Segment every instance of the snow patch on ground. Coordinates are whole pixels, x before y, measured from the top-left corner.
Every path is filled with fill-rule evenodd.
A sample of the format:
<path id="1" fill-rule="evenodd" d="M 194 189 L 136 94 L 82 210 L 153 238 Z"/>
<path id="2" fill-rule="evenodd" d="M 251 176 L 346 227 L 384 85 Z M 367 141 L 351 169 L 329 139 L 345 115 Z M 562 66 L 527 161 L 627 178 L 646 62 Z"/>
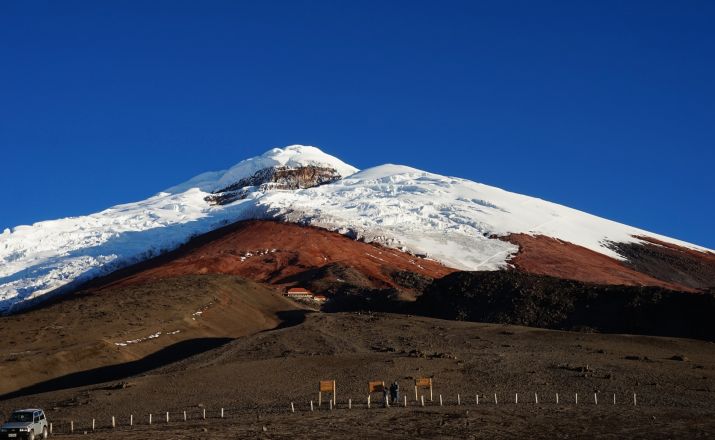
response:
<path id="1" fill-rule="evenodd" d="M 130 345 L 136 344 L 153 339 L 159 338 L 162 334 L 169 335 L 174 335 L 180 333 L 180 330 L 177 330 L 169 332 L 163 333 L 159 331 L 150 335 L 146 337 L 129 340 L 121 342 L 116 342 L 114 343 L 116 346 L 123 347 Z"/>
<path id="2" fill-rule="evenodd" d="M 277 252 L 277 249 L 262 249 L 264 250 L 250 251 L 244 252 L 239 255 L 239 258 L 241 262 L 243 262 L 252 257 L 257 256 L 264 256 L 273 253 Z"/>

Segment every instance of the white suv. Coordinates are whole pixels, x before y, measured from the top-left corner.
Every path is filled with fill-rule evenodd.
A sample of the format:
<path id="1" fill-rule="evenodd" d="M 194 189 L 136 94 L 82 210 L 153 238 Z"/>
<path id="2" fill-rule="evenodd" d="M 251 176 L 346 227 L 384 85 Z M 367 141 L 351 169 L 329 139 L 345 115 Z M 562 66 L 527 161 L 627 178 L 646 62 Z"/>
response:
<path id="1" fill-rule="evenodd" d="M 23 439 L 34 440 L 38 438 L 46 439 L 49 434 L 47 421 L 43 410 L 39 409 L 23 409 L 13 411 L 8 421 L 0 427 L 0 439 Z"/>

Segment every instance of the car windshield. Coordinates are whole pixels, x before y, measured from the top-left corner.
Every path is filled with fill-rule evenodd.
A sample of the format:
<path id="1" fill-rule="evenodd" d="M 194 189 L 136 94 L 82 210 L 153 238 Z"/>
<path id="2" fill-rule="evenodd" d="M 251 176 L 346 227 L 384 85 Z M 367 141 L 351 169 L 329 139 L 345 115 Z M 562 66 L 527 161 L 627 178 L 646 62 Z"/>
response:
<path id="1" fill-rule="evenodd" d="M 33 414 L 30 412 L 15 412 L 11 415 L 10 420 L 10 422 L 31 422 L 33 419 Z"/>

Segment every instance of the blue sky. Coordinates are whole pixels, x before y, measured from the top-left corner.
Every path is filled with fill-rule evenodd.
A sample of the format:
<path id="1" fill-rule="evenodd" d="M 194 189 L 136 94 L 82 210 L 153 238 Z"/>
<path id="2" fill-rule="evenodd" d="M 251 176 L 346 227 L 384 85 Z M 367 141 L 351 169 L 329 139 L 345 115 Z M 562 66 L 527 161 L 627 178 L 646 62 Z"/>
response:
<path id="1" fill-rule="evenodd" d="M 715 187 L 712 174 L 715 152 L 715 3 L 708 1 L 673 2 L 571 1 L 430 2 L 414 1 L 270 1 L 32 2 L 0 2 L 0 228 L 60 217 L 90 213 L 120 203 L 139 200 L 201 172 L 225 168 L 275 146 L 299 143 L 318 146 L 360 168 L 391 162 L 470 179 L 550 200 L 615 220 L 714 248 Z"/>

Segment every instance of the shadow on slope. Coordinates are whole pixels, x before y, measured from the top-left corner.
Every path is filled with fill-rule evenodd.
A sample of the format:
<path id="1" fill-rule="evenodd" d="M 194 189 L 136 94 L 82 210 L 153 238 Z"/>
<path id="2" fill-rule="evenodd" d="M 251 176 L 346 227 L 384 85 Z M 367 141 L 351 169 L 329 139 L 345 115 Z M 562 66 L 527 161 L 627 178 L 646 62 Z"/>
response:
<path id="1" fill-rule="evenodd" d="M 233 340 L 232 338 L 198 338 L 179 342 L 164 348 L 150 355 L 138 360 L 114 365 L 101 367 L 69 374 L 25 387 L 16 391 L 0 396 L 0 400 L 4 400 L 28 395 L 97 384 L 122 379 L 149 371 L 200 353 L 208 351 L 221 346 Z"/>
<path id="2" fill-rule="evenodd" d="M 289 310 L 278 312 L 277 311 L 276 316 L 282 321 L 279 325 L 272 329 L 268 329 L 263 331 L 266 332 L 286 328 L 294 326 L 299 325 L 305 322 L 307 313 L 313 313 L 309 310 L 301 309 L 297 309 L 295 310 Z"/>

